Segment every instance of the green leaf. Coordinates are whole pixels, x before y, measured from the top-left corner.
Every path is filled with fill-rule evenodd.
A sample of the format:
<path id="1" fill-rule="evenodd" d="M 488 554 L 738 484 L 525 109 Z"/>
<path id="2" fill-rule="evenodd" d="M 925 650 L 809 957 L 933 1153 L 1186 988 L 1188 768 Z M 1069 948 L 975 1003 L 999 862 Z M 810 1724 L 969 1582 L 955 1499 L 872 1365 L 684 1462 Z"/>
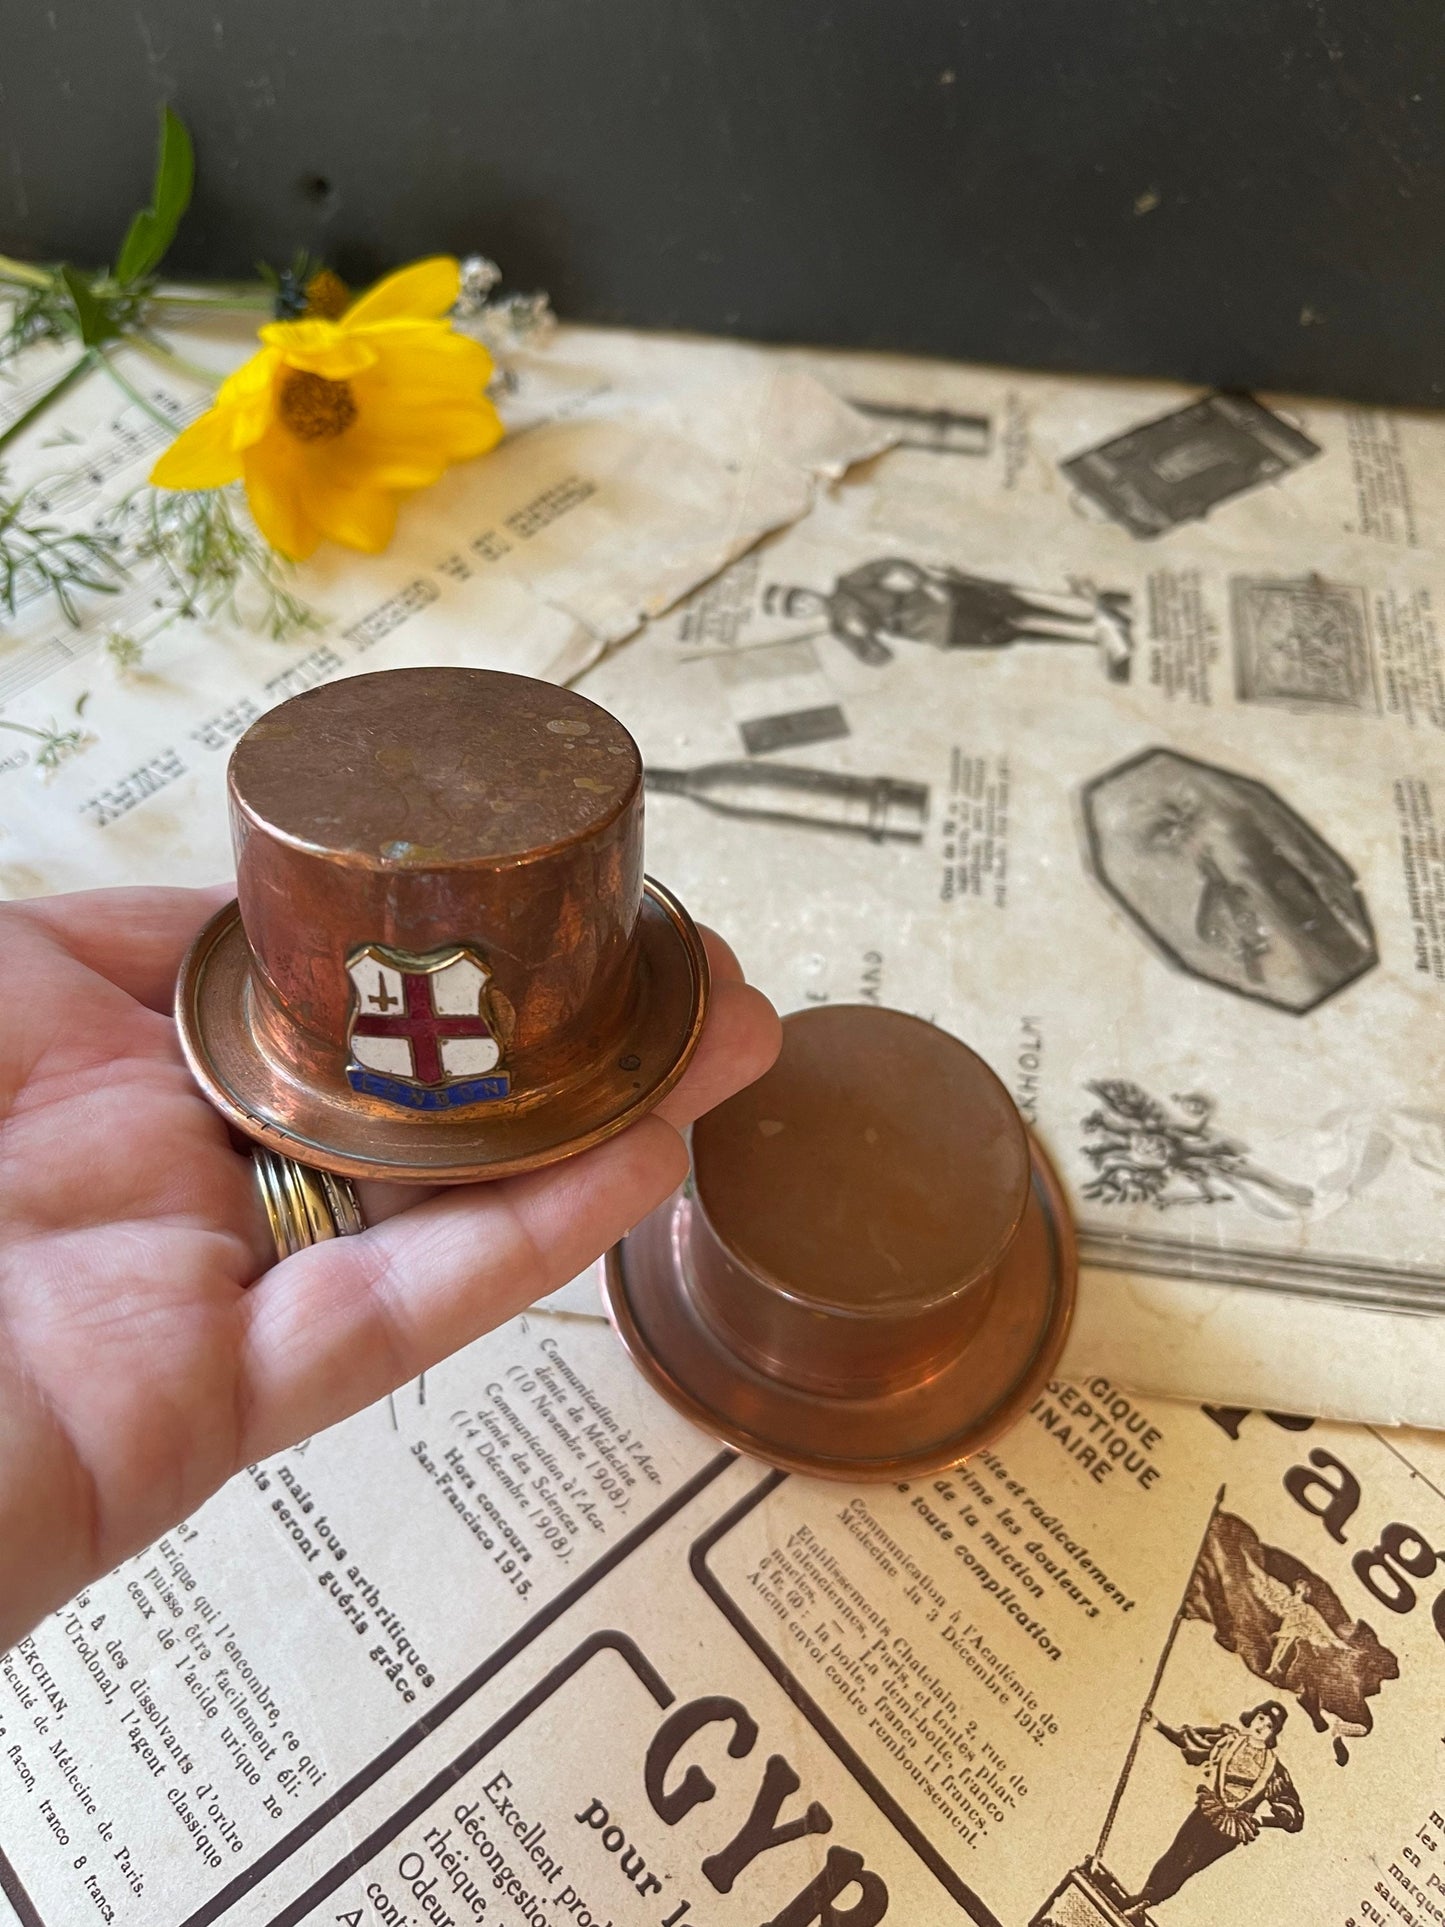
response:
<path id="1" fill-rule="evenodd" d="M 115 279 L 127 287 L 151 273 L 160 263 L 170 245 L 191 195 L 195 172 L 191 138 L 179 117 L 167 106 L 162 109 L 157 165 L 151 205 L 135 215 L 116 260 Z"/>
<path id="2" fill-rule="evenodd" d="M 92 348 L 108 339 L 116 337 L 121 333 L 105 302 L 98 296 L 84 275 L 70 265 L 62 265 L 59 271 L 70 299 L 80 337 L 85 346 Z"/>

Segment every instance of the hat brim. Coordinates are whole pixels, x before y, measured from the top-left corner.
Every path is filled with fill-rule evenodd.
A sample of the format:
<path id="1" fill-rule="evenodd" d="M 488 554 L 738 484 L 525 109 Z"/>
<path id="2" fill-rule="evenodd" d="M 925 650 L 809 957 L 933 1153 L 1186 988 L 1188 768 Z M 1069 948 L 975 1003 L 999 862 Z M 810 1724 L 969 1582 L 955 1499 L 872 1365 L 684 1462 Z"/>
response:
<path id="1" fill-rule="evenodd" d="M 730 1446 L 791 1472 L 856 1481 L 895 1481 L 953 1467 L 991 1443 L 1024 1413 L 1057 1367 L 1072 1317 L 1077 1287 L 1077 1250 L 1070 1218 L 1057 1177 L 1039 1146 L 1031 1139 L 1032 1181 L 1023 1219 L 1003 1261 L 990 1311 L 973 1335 L 928 1380 L 875 1396 L 828 1397 L 795 1388 L 759 1372 L 724 1346 L 694 1311 L 681 1268 L 687 1241 L 680 1219 L 691 1207 L 684 1188 L 607 1253 L 603 1283 L 605 1307 L 623 1345 L 647 1381 L 679 1412 Z"/>
<path id="2" fill-rule="evenodd" d="M 551 1095 L 535 1093 L 452 1114 L 417 1113 L 360 1099 L 340 1077 L 326 1086 L 304 1082 L 261 1051 L 249 1022 L 250 956 L 236 902 L 223 909 L 200 932 L 182 966 L 177 988 L 176 1017 L 183 1050 L 197 1082 L 238 1131 L 273 1150 L 320 1169 L 354 1178 L 432 1184 L 466 1183 L 523 1173 L 566 1158 L 614 1136 L 658 1103 L 680 1078 L 697 1046 L 708 1002 L 708 964 L 701 937 L 683 907 L 661 886 L 647 879 L 638 927 L 637 990 L 629 1020 L 605 1057 Z"/>

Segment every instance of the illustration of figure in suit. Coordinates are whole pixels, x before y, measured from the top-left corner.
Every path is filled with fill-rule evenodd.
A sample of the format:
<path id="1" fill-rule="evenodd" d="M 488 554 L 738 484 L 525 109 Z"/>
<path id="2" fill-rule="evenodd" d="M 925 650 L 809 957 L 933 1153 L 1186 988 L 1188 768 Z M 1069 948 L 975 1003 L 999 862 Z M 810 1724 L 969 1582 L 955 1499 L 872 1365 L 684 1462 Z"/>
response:
<path id="1" fill-rule="evenodd" d="M 1133 647 L 1129 596 L 1120 592 L 1096 590 L 1089 582 L 1074 582 L 1067 594 L 1037 591 L 943 566 L 926 566 L 902 558 L 881 558 L 842 574 L 827 594 L 805 588 L 770 585 L 764 596 L 764 609 L 795 618 L 824 618 L 832 634 L 865 663 L 878 667 L 892 660 L 896 643 L 920 642 L 944 649 L 997 649 L 1020 643 L 1074 643 L 1099 649 L 1111 680 L 1128 680 Z"/>
<path id="2" fill-rule="evenodd" d="M 1254 1843 L 1263 1827 L 1298 1833 L 1305 1821 L 1298 1792 L 1276 1753 L 1277 1739 L 1287 1717 L 1285 1707 L 1272 1699 L 1242 1714 L 1238 1725 L 1169 1728 L 1149 1714 L 1149 1724 L 1180 1751 L 1189 1764 L 1204 1768 L 1193 1807 L 1141 1890 L 1123 1908 L 1125 1918 L 1138 1922 L 1152 1906 L 1177 1894 L 1189 1879 L 1239 1846 Z"/>

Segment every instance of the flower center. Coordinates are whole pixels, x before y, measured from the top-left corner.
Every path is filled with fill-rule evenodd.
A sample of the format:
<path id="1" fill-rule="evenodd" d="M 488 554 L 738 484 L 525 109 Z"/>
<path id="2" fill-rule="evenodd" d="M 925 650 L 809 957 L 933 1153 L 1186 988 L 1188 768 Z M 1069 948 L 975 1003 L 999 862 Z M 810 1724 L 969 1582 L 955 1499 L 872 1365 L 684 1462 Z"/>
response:
<path id="1" fill-rule="evenodd" d="M 321 268 L 305 284 L 304 292 L 306 300 L 305 310 L 306 316 L 338 320 L 351 303 L 351 291 L 343 280 L 329 268 Z"/>
<path id="2" fill-rule="evenodd" d="M 289 370 L 281 385 L 277 405 L 282 422 L 296 438 L 307 442 L 336 438 L 356 421 L 358 410 L 348 382 L 331 380 L 309 371 Z"/>

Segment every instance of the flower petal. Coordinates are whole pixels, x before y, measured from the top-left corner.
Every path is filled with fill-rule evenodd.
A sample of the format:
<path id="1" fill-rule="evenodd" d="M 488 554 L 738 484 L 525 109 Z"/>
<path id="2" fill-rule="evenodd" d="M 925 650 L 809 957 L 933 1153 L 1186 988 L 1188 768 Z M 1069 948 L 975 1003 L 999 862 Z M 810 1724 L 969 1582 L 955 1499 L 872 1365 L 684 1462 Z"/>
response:
<path id="1" fill-rule="evenodd" d="M 469 459 L 492 449 L 506 432 L 496 411 L 485 398 L 475 397 L 460 401 L 444 400 L 413 405 L 405 396 L 372 399 L 361 411 L 357 428 L 348 438 L 348 456 L 358 461 L 383 462 L 420 456 L 435 459 L 437 473 L 449 463 Z"/>
<path id="2" fill-rule="evenodd" d="M 339 481 L 349 486 L 374 486 L 390 491 L 410 492 L 434 484 L 449 466 L 482 453 L 495 444 L 495 436 L 478 427 L 464 434 L 453 428 L 445 439 L 434 435 L 430 440 L 394 441 L 368 437 L 351 437 L 344 449 L 338 449 L 333 471 Z"/>
<path id="3" fill-rule="evenodd" d="M 346 380 L 372 366 L 377 358 L 376 351 L 363 340 L 348 338 L 335 323 L 319 320 L 267 324 L 259 330 L 261 339 L 277 354 L 285 365 L 335 381 Z"/>
<path id="4" fill-rule="evenodd" d="M 376 376 L 391 383 L 428 387 L 445 387 L 479 393 L 485 389 L 495 369 L 492 357 L 481 343 L 458 333 L 446 324 L 434 322 L 397 322 L 366 329 L 364 339 L 377 352 Z"/>
<path id="5" fill-rule="evenodd" d="M 261 532 L 270 546 L 296 561 L 311 555 L 320 540 L 320 531 L 305 511 L 297 484 L 300 478 L 299 465 L 287 459 L 287 451 L 279 436 L 271 436 L 246 452 L 244 476 L 249 508 Z"/>
<path id="6" fill-rule="evenodd" d="M 357 327 L 399 318 L 434 318 L 445 314 L 456 302 L 461 284 L 458 261 L 452 256 L 436 256 L 419 261 L 384 278 L 350 307 L 340 323 L 348 332 Z"/>
<path id="7" fill-rule="evenodd" d="M 237 480 L 242 472 L 242 459 L 233 440 L 233 411 L 217 404 L 179 434 L 154 465 L 148 480 L 156 487 L 178 490 L 206 490 Z"/>
<path id="8" fill-rule="evenodd" d="M 325 535 L 341 544 L 370 554 L 384 550 L 394 531 L 397 504 L 394 496 L 381 488 L 370 486 L 347 487 L 330 481 L 313 471 L 301 482 L 305 512 Z"/>
<path id="9" fill-rule="evenodd" d="M 440 478 L 453 458 L 443 449 L 424 444 L 389 444 L 354 436 L 349 438 L 344 452 L 339 450 L 333 471 L 339 485 L 376 488 L 389 491 L 408 492 L 430 486 Z"/>
<path id="10" fill-rule="evenodd" d="M 280 361 L 275 352 L 268 348 L 258 353 L 223 382 L 217 396 L 217 406 L 230 409 L 232 416 L 232 446 L 242 450 L 260 439 L 270 424 L 273 412 L 275 377 Z"/>

